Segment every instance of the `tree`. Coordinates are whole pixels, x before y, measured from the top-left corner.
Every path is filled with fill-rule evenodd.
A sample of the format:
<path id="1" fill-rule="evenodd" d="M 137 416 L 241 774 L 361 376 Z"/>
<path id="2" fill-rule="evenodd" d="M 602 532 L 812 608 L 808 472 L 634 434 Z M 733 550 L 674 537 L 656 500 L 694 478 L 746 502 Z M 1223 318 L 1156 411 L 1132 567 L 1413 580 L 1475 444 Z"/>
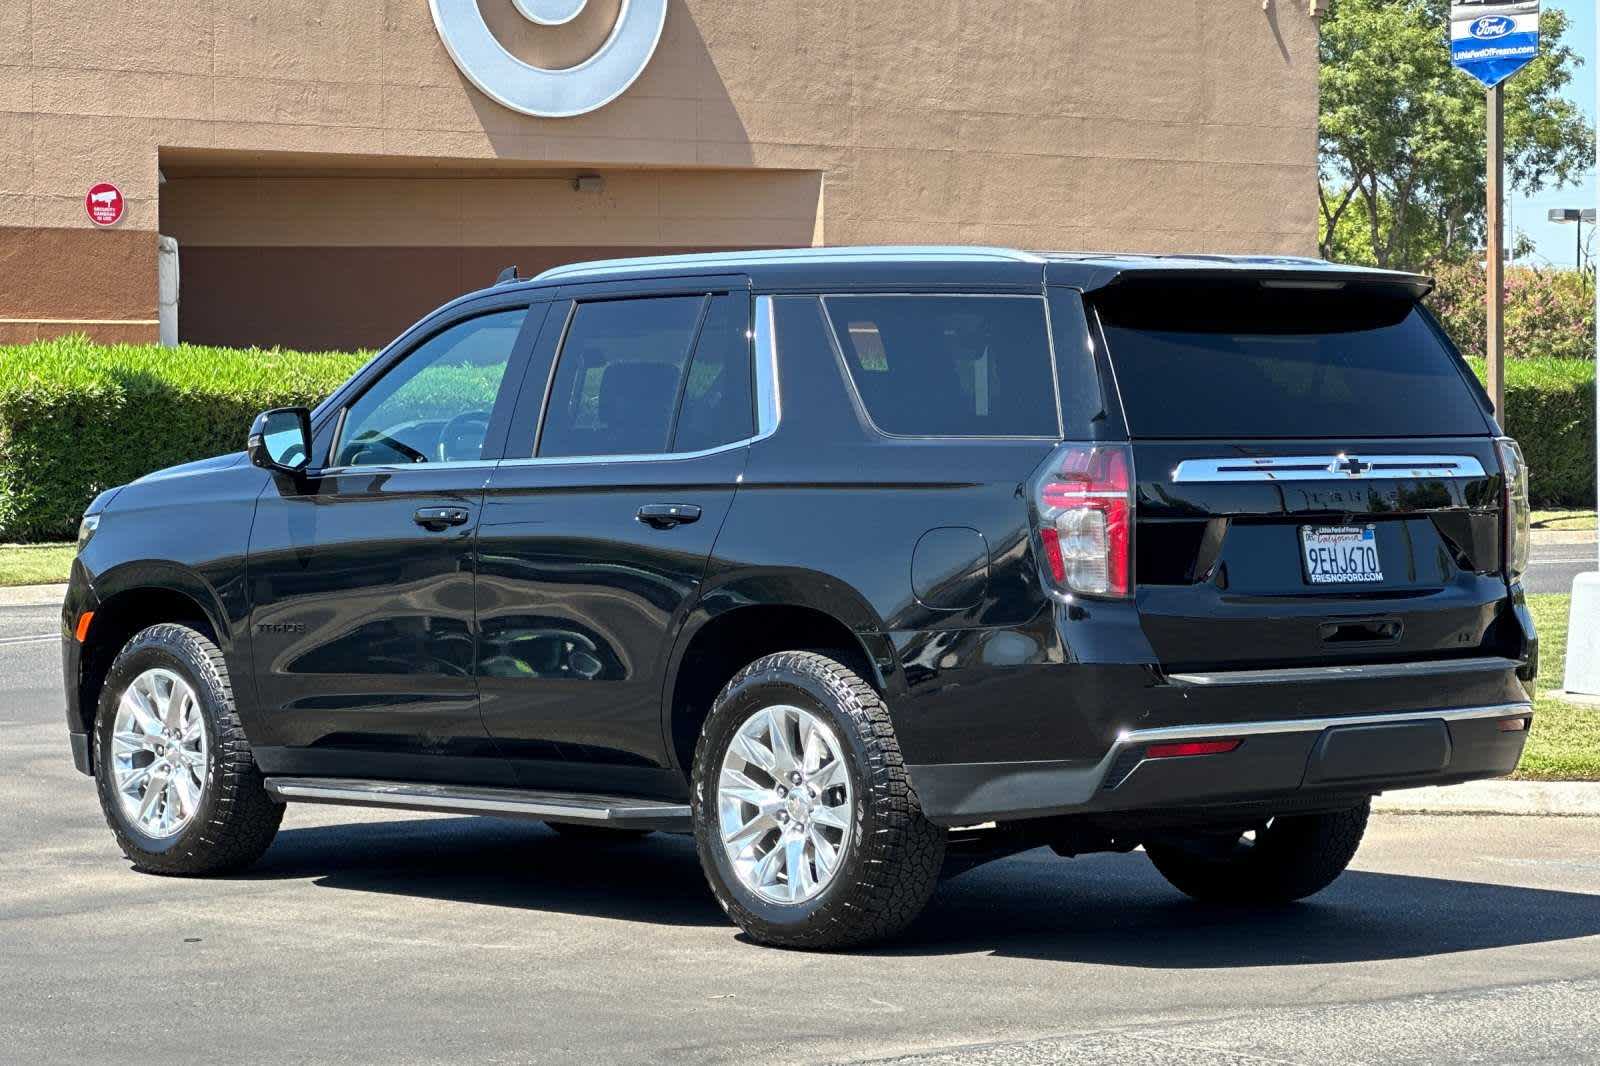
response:
<path id="1" fill-rule="evenodd" d="M 1483 246 L 1485 222 L 1486 97 L 1480 83 L 1451 66 L 1447 36 L 1448 0 L 1334 0 L 1323 20 L 1320 44 L 1320 162 L 1321 248 L 1323 256 L 1412 269 L 1437 258 L 1463 258 Z M 1573 183 L 1594 160 L 1594 133 L 1578 106 L 1560 95 L 1582 60 L 1563 40 L 1568 20 L 1559 9 L 1543 11 L 1540 56 L 1504 85 L 1508 183 L 1526 194 Z"/>

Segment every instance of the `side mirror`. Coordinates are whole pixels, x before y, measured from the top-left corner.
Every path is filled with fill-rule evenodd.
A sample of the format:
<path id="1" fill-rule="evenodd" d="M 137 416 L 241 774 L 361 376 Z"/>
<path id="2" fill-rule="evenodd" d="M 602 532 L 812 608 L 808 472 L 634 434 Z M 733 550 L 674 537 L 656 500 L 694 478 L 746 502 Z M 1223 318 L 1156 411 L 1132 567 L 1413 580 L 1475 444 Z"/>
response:
<path id="1" fill-rule="evenodd" d="M 309 409 L 301 407 L 269 409 L 256 417 L 250 430 L 247 443 L 247 451 L 253 465 L 265 469 L 296 475 L 304 474 L 309 467 L 312 443 Z"/>

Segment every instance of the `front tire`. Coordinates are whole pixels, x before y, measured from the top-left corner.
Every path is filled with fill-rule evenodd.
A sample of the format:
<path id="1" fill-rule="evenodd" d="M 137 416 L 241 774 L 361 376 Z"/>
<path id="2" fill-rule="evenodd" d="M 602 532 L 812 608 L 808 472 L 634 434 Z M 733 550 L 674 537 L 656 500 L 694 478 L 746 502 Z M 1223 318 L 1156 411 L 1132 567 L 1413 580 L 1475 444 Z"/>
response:
<path id="1" fill-rule="evenodd" d="M 719 694 L 706 721 L 695 754 L 692 796 L 696 842 L 703 870 L 722 909 L 755 941 L 784 948 L 833 949 L 887 939 L 904 929 L 923 910 L 936 885 L 944 855 L 945 833 L 922 817 L 883 699 L 859 676 L 836 659 L 814 652 L 790 651 L 762 657 L 738 673 Z"/>
<path id="2" fill-rule="evenodd" d="M 103 685 L 96 724 L 95 774 L 103 813 L 124 854 L 140 872 L 193 876 L 233 872 L 250 865 L 269 847 L 285 810 L 268 796 L 236 713 L 229 676 L 220 649 L 202 633 L 178 624 L 158 624 L 135 634 L 114 660 Z"/>
<path id="3" fill-rule="evenodd" d="M 1146 842 L 1145 850 L 1158 871 L 1172 886 L 1200 901 L 1230 904 L 1283 904 L 1310 896 L 1327 887 L 1344 872 L 1360 845 L 1370 812 L 1370 799 L 1349 810 L 1325 814 L 1277 817 L 1255 833 L 1253 840 L 1242 834 L 1214 835 L 1198 834 Z"/>

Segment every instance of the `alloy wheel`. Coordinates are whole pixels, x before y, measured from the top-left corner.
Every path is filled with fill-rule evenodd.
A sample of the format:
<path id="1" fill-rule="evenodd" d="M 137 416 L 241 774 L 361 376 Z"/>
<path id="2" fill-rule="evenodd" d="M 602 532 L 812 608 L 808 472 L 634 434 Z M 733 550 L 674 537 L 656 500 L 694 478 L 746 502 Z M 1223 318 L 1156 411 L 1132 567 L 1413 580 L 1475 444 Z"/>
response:
<path id="1" fill-rule="evenodd" d="M 190 684 L 175 671 L 154 667 L 137 675 L 122 693 L 117 706 L 112 738 L 111 767 L 120 809 L 131 824 L 150 838 L 168 838 L 182 831 L 194 817 L 202 801 L 206 781 L 208 742 L 200 701 Z"/>
<path id="2" fill-rule="evenodd" d="M 815 897 L 829 886 L 846 854 L 853 828 L 852 791 L 841 744 L 833 727 L 813 711 L 786 704 L 767 707 L 748 717 L 732 738 L 723 757 L 716 785 L 716 801 L 721 839 L 729 863 L 744 886 L 765 901 L 782 904 L 799 904 Z"/>

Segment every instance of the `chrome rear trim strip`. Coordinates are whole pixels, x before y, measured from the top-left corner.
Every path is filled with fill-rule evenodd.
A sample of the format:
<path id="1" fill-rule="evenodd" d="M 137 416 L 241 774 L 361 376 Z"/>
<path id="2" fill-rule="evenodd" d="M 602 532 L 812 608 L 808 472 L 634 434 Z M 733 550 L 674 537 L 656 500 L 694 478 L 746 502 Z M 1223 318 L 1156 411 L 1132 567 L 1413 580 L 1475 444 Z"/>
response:
<path id="1" fill-rule="evenodd" d="M 1385 679 L 1390 678 L 1513 670 L 1523 665 L 1516 660 L 1500 657 L 1475 657 L 1466 659 L 1428 660 L 1387 664 L 1361 665 L 1335 665 L 1299 668 L 1283 668 L 1170 674 L 1169 680 L 1179 685 L 1203 687 Z"/>
<path id="2" fill-rule="evenodd" d="M 1336 455 L 1320 455 L 1216 458 L 1182 460 L 1173 470 L 1171 480 L 1176 483 L 1272 482 L 1329 480 L 1333 481 L 1408 478 L 1481 478 L 1486 475 L 1482 463 L 1471 455 L 1355 455 L 1341 453 Z"/>
<path id="3" fill-rule="evenodd" d="M 1227 722 L 1165 727 L 1126 731 L 1119 735 L 1114 751 L 1144 744 L 1207 738 L 1230 738 L 1291 733 L 1318 732 L 1333 727 L 1378 725 L 1439 720 L 1450 722 L 1509 717 L 1532 713 L 1532 703 L 1523 702 L 1462 708 L 1254 722 Z"/>

